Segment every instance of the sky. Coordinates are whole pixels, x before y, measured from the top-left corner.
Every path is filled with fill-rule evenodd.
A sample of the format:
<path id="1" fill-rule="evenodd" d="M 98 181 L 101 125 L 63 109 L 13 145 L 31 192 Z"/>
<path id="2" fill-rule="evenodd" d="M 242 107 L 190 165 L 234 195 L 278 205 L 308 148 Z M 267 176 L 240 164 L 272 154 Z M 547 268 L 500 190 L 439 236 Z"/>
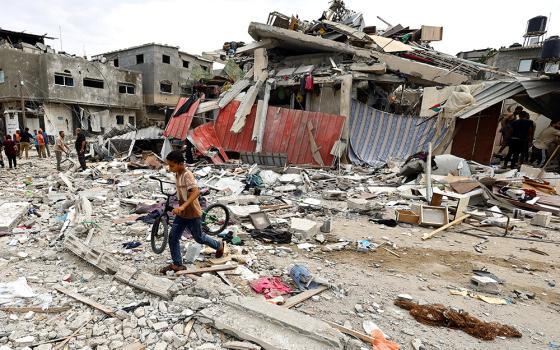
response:
<path id="1" fill-rule="evenodd" d="M 199 1 L 177 0 L 58 0 L 42 1 L 22 0 L 14 1 L 2 0 L 2 19 L 0 26 L 4 29 L 49 35 L 58 39 L 45 42 L 57 50 L 61 49 L 69 53 L 88 56 L 151 42 L 178 46 L 184 51 L 195 54 L 219 49 L 225 41 L 252 41 L 246 30 L 251 21 L 266 23 L 269 12 L 276 11 L 289 15 L 298 14 L 300 19 L 316 20 L 328 6 L 329 0 L 261 0 L 257 1 L 241 0 L 209 0 Z M 511 1 L 485 0 L 454 1 L 426 0 L 377 1 L 373 0 L 345 0 L 347 8 L 363 13 L 366 24 L 385 28 L 385 24 L 376 18 L 381 17 L 393 25 L 399 24 L 417 29 L 422 25 L 444 26 L 443 41 L 432 43 L 434 49 L 454 55 L 461 51 L 508 46 L 516 42 L 522 42 L 528 19 L 538 15 L 550 16 L 548 35 L 560 35 L 560 0 Z"/>

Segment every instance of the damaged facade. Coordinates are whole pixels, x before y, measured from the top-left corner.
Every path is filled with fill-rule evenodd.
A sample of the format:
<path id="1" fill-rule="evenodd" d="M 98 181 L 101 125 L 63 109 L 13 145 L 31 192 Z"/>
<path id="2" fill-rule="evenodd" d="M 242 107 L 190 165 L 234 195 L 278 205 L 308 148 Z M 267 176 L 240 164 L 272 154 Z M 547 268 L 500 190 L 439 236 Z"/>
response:
<path id="1" fill-rule="evenodd" d="M 26 34 L 26 37 L 35 39 L 33 43 L 23 42 L 13 45 L 9 43 L 21 40 L 21 33 L 1 31 L 0 36 L 0 111 L 4 124 L 3 132 L 13 135 L 16 129 L 27 127 L 31 130 L 45 129 L 49 135 L 55 135 L 62 130 L 69 134 L 73 134 L 73 130 L 78 127 L 98 133 L 116 127 L 123 126 L 128 123 L 135 125 L 142 115 L 143 106 L 142 97 L 142 76 L 138 73 L 111 67 L 79 57 L 72 56 L 62 53 L 56 53 L 51 48 L 44 45 L 42 37 Z M 121 86 L 132 87 L 124 92 Z"/>
<path id="2" fill-rule="evenodd" d="M 194 82 L 205 76 L 212 76 L 212 62 L 195 55 L 180 51 L 178 47 L 151 43 L 119 50 L 95 56 L 95 60 L 102 60 L 110 67 L 119 67 L 142 73 L 142 91 L 146 112 L 146 118 L 149 123 L 157 122 L 164 123 L 166 110 L 174 108 L 180 97 L 192 94 Z"/>

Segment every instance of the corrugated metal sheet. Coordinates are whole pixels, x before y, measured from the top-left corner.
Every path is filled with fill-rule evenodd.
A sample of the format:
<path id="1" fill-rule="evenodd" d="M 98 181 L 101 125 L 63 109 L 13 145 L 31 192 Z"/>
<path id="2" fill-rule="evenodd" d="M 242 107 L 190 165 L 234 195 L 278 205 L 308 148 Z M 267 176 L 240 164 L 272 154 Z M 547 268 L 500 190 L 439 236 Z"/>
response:
<path id="1" fill-rule="evenodd" d="M 167 126 L 165 130 L 163 135 L 166 137 L 171 138 L 182 140 L 186 139 L 187 135 L 193 119 L 195 113 L 201 101 L 200 97 L 192 104 L 187 112 L 177 116 L 172 117 Z M 179 100 L 173 114 L 189 99 L 184 97 Z"/>
<path id="2" fill-rule="evenodd" d="M 475 101 L 476 103 L 455 114 L 455 117 L 463 119 L 470 117 L 493 105 L 511 97 L 525 90 L 522 85 L 517 81 L 501 81 L 488 83 L 483 89 L 474 95 Z"/>
<path id="3" fill-rule="evenodd" d="M 354 164 L 367 165 L 375 167 L 381 167 L 390 159 L 404 159 L 413 154 L 420 151 L 427 151 L 429 141 L 434 143 L 435 148 L 445 137 L 447 130 L 442 130 L 438 139 L 434 140 L 436 132 L 435 124 L 438 120 L 411 116 L 398 115 L 380 111 L 354 100 L 351 109 L 349 158 Z"/>
<path id="4" fill-rule="evenodd" d="M 274 107 L 269 107 L 266 120 L 262 151 L 269 153 L 283 153 L 288 155 L 288 164 L 318 164 L 313 160 L 307 130 L 307 124 L 309 120 L 313 126 L 313 134 L 325 166 L 332 164 L 334 158 L 330 153 L 332 147 L 340 138 L 346 117 L 317 112 L 312 112 Z M 247 118 L 245 126 L 240 133 L 234 134 L 230 130 L 235 118 L 235 113 L 240 103 L 239 101 L 232 101 L 225 108 L 221 110 L 215 125 L 216 134 L 224 149 L 239 152 L 255 152 L 256 143 L 251 140 L 256 113 L 256 105 Z"/>
<path id="5" fill-rule="evenodd" d="M 110 139 L 117 140 L 145 140 L 158 139 L 162 139 L 163 130 L 155 126 L 151 126 L 151 127 L 140 129 L 136 131 L 131 131 L 125 134 L 113 137 Z"/>
<path id="6" fill-rule="evenodd" d="M 228 161 L 229 159 L 223 149 L 220 145 L 220 142 L 216 135 L 213 123 L 206 123 L 188 132 L 188 140 L 202 153 L 207 156 L 210 156 L 211 160 L 216 164 L 221 164 L 225 161 Z M 211 155 L 213 147 L 219 149 L 219 154 Z"/>

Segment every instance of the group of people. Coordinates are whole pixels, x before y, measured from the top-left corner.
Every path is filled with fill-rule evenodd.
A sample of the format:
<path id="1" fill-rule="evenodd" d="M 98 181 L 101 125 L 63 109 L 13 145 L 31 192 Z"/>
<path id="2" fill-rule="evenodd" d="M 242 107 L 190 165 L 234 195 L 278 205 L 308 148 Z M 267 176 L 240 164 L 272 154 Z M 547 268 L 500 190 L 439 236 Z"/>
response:
<path id="1" fill-rule="evenodd" d="M 505 157 L 504 164 L 504 168 L 507 168 L 509 163 L 511 169 L 515 168 L 525 163 L 530 163 L 538 167 L 542 167 L 551 156 L 555 149 L 560 143 L 560 122 L 553 122 L 535 138 L 534 136 L 536 127 L 535 123 L 530 119 L 530 115 L 521 106 L 517 106 L 513 112 L 506 113 L 501 119 L 501 127 L 502 141 L 500 149 L 498 153 L 502 153 L 507 146 L 508 151 Z"/>
<path id="2" fill-rule="evenodd" d="M 29 149 L 31 144 L 34 144 L 39 158 L 46 158 L 51 156 L 49 146 L 48 136 L 46 132 L 41 129 L 35 130 L 33 134 L 29 133 L 29 128 L 24 128 L 23 132 L 17 129 L 15 135 L 5 135 L 3 140 L 0 143 L 0 166 L 4 168 L 4 161 L 2 155 L 2 148 L 9 164 L 9 169 L 17 168 L 17 158 L 21 159 L 25 154 L 25 160 L 29 159 Z M 56 160 L 56 170 L 61 171 L 61 166 L 63 154 L 70 155 L 70 150 L 65 141 L 65 132 L 60 130 L 55 142 L 54 149 Z M 86 150 L 86 138 L 81 129 L 76 129 L 76 141 L 75 146 L 81 169 L 86 170 L 85 152 Z"/>

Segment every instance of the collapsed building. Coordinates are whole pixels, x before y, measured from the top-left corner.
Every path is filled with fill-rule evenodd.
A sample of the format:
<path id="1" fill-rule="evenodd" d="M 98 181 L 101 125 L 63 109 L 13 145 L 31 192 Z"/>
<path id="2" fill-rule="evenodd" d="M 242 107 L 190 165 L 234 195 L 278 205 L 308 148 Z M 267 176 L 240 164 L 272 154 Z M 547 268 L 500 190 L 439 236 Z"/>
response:
<path id="1" fill-rule="evenodd" d="M 212 153 L 215 163 L 228 160 L 227 152 L 241 153 L 242 158 L 259 160 L 270 164 L 285 163 L 330 166 L 340 159 L 356 164 L 379 166 L 391 159 L 402 159 L 433 144 L 435 153 L 450 153 L 488 165 L 493 153 L 502 101 L 509 98 L 517 99 L 532 110 L 553 119 L 555 107 L 551 102 L 558 93 L 559 83 L 551 77 L 526 78 L 491 66 L 438 52 L 430 47 L 430 42 L 442 39 L 443 28 L 430 26 L 413 29 L 399 25 L 389 25 L 384 29 L 366 26 L 362 14 L 346 8 L 342 1 L 333 1 L 318 21 L 307 21 L 272 11 L 266 24 L 254 22 L 249 25 L 248 32 L 255 41 L 251 43 L 233 42 L 224 44 L 223 49 L 204 53 L 203 57 L 226 64 L 222 72 L 221 93 L 218 98 L 183 99 L 179 102 L 164 136 L 179 139 L 186 137 L 204 154 Z M 211 121 L 188 131 L 195 115 Z M 476 80 L 485 75 L 493 76 L 491 81 Z"/>

